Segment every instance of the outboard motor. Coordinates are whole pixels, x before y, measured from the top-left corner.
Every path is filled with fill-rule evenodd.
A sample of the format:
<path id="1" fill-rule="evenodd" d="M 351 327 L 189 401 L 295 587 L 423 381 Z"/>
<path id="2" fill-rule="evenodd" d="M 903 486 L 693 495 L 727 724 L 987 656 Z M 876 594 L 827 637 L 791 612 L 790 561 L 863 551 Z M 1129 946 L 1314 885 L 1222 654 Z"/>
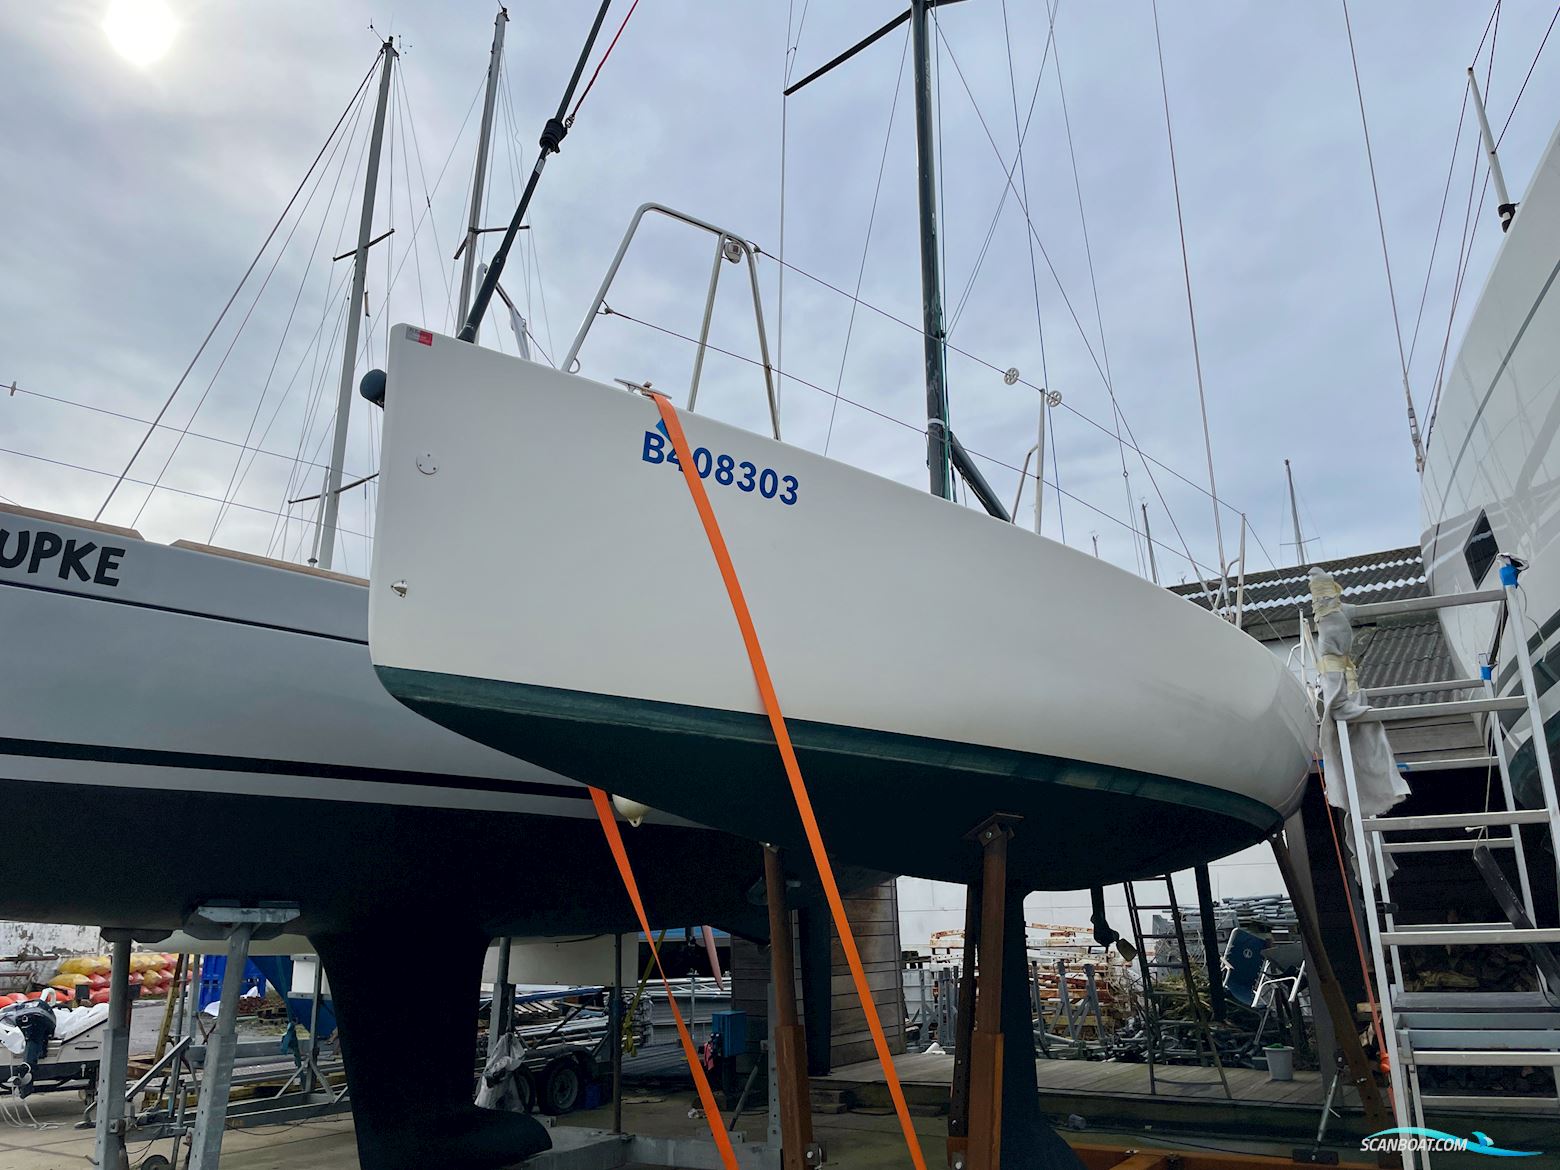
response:
<path id="1" fill-rule="evenodd" d="M 6 1047 L 12 1054 L 21 1056 L 21 1066 L 13 1073 L 12 1084 L 15 1092 L 23 1099 L 33 1092 L 33 1070 L 45 1057 L 49 1040 L 54 1036 L 56 1025 L 55 1014 L 51 1006 L 40 1001 L 27 1001 L 11 1005 L 0 1011 L 0 1026 L 8 1026 L 7 1031 L 15 1031 L 6 1037 Z M 19 1053 L 13 1046 L 19 1037 L 21 1043 Z"/>

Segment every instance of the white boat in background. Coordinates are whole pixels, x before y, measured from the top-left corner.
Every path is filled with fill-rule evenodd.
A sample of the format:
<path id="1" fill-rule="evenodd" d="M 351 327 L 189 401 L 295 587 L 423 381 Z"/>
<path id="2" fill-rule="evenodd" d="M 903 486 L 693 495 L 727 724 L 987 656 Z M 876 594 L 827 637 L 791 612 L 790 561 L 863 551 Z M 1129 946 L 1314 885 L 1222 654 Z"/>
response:
<path id="1" fill-rule="evenodd" d="M 1495 587 L 1501 554 L 1514 555 L 1528 564 L 1520 579 L 1527 608 L 1525 630 L 1505 629 L 1497 649 L 1494 607 L 1463 607 L 1440 610 L 1449 642 L 1468 676 L 1477 675 L 1481 661 L 1498 649 L 1495 685 L 1501 695 L 1519 693 L 1516 638 L 1524 637 L 1533 660 L 1550 750 L 1560 742 L 1560 692 L 1553 689 L 1560 676 L 1560 450 L 1555 441 L 1560 431 L 1560 273 L 1560 133 L 1557 129 L 1511 222 L 1443 388 L 1427 441 L 1422 479 L 1423 550 L 1431 589 L 1440 594 Z M 1516 749 L 1511 772 L 1520 798 L 1538 796 L 1529 718 L 1506 716 Z"/>
<path id="2" fill-rule="evenodd" d="M 1139 577 L 1029 531 L 816 454 L 694 413 L 684 426 L 746 594 L 830 851 L 842 859 L 894 872 L 965 881 L 976 853 L 963 836 L 995 810 L 1025 817 L 1008 859 L 1013 882 L 1032 888 L 1076 888 L 1179 869 L 1261 841 L 1297 806 L 1315 731 L 1307 697 L 1278 660 L 1232 625 Z M 463 734 L 550 769 L 696 820 L 767 841 L 800 846 L 803 835 L 734 617 L 689 493 L 646 396 L 402 325 L 391 336 L 369 626 L 371 655 L 383 683 L 402 703 Z"/>

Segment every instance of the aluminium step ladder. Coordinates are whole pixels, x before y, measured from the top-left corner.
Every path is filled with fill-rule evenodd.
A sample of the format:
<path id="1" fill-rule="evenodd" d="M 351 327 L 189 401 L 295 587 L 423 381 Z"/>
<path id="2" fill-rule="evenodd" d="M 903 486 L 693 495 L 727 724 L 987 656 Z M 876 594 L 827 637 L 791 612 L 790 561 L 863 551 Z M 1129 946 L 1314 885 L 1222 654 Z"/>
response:
<path id="1" fill-rule="evenodd" d="M 1560 807 L 1525 632 L 1519 624 L 1514 639 L 1521 694 L 1497 697 L 1492 681 L 1496 663 L 1481 667 L 1481 677 L 1366 689 L 1366 697 L 1476 691 L 1481 696 L 1373 709 L 1353 721 L 1387 723 L 1448 714 L 1486 715 L 1489 755 L 1399 767 L 1409 772 L 1480 766 L 1497 768 L 1505 809 L 1466 813 L 1359 817 L 1360 798 L 1346 719 L 1336 721 L 1356 874 L 1364 895 L 1374 979 L 1398 1127 L 1426 1127 L 1426 1108 L 1496 1110 L 1533 1105 L 1534 1098 L 1491 1095 L 1425 1095 L 1418 1075 L 1422 1067 L 1550 1067 L 1560 1078 L 1560 965 L 1548 947 L 1560 941 L 1560 928 L 1535 927 L 1532 881 L 1520 826 L 1547 826 L 1555 857 L 1560 859 Z M 1509 918 L 1505 922 L 1422 925 L 1400 923 L 1388 889 L 1387 858 L 1414 852 L 1468 855 Z M 1539 975 L 1539 990 L 1531 992 L 1408 992 L 1404 985 L 1402 948 L 1426 946 L 1463 947 L 1486 944 L 1518 945 L 1527 948 Z M 1500 589 L 1343 607 L 1350 621 L 1461 606 L 1495 605 L 1498 609 L 1496 652 L 1504 622 L 1521 622 L 1517 580 L 1524 566 L 1508 556 L 1500 567 Z M 1544 805 L 1537 809 L 1519 809 L 1514 798 L 1507 734 L 1499 719 L 1504 711 L 1527 712 Z M 1493 858 L 1492 849 L 1510 850 L 1519 876 L 1520 896 L 1509 888 Z M 1443 832 L 1462 829 L 1467 837 L 1398 839 L 1399 834 Z M 1429 1153 L 1405 1151 L 1404 1167 L 1429 1166 Z M 1548 879 L 1560 883 L 1560 873 L 1552 860 L 1540 865 Z"/>

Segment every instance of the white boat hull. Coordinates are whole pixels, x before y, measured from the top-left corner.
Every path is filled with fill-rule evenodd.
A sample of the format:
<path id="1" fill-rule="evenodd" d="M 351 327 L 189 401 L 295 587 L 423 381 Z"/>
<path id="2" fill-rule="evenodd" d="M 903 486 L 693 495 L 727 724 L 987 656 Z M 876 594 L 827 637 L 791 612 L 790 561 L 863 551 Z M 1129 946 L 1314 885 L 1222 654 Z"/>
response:
<path id="1" fill-rule="evenodd" d="M 1092 557 L 908 487 L 702 416 L 683 419 L 746 595 L 832 852 L 876 869 L 963 880 L 975 853 L 962 836 L 991 811 L 1024 815 L 1012 865 L 1032 885 L 1072 888 L 1216 857 L 1261 839 L 1296 805 L 1315 739 L 1307 698 L 1280 663 L 1244 634 L 1183 599 Z M 687 489 L 645 397 L 405 326 L 392 338 L 370 615 L 370 654 L 391 694 L 451 728 L 545 767 L 748 836 L 796 844 L 801 834 L 736 623 Z"/>
<path id="2" fill-rule="evenodd" d="M 1428 443 L 1422 481 L 1423 549 L 1432 591 L 1448 593 L 1498 587 L 1496 552 L 1514 555 L 1529 563 L 1521 578 L 1528 652 L 1535 655 L 1541 707 L 1552 748 L 1560 738 L 1560 691 L 1553 688 L 1560 675 L 1560 446 L 1560 282 L 1560 132 L 1556 130 L 1502 246 L 1445 383 Z M 1482 656 L 1493 650 L 1495 607 L 1483 606 L 1441 610 L 1443 626 L 1463 672 L 1476 677 Z M 1537 799 L 1529 719 L 1508 716 L 1514 747 L 1513 776 L 1520 796 Z M 1500 645 L 1496 687 L 1500 694 L 1518 693 L 1516 629 L 1512 626 Z M 1482 517 L 1488 521 L 1489 537 L 1471 542 Z"/>

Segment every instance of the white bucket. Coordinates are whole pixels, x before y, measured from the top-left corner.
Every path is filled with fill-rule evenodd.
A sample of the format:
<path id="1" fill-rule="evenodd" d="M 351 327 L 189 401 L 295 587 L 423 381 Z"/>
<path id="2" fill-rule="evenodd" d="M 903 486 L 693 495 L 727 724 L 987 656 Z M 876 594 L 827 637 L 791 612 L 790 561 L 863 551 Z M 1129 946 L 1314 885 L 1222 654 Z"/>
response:
<path id="1" fill-rule="evenodd" d="M 1272 1045 L 1264 1048 L 1270 1080 L 1286 1082 L 1293 1080 L 1294 1062 L 1294 1048 L 1284 1045 Z"/>

